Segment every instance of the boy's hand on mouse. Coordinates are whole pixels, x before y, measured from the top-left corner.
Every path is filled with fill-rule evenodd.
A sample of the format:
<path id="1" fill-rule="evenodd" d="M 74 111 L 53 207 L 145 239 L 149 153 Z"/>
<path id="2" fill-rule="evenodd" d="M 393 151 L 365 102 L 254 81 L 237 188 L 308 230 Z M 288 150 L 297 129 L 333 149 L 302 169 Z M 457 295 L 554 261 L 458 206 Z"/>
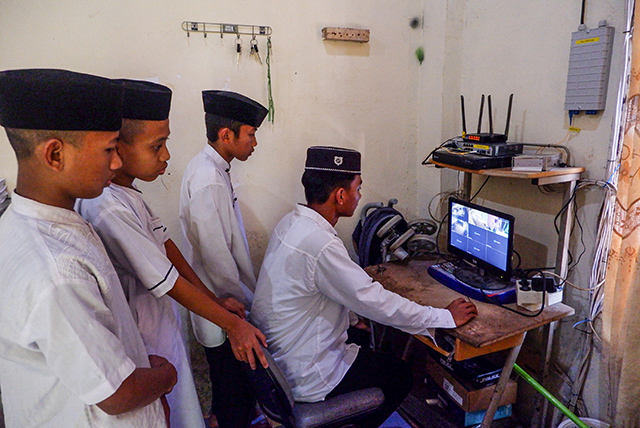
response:
<path id="1" fill-rule="evenodd" d="M 465 298 L 458 298 L 450 303 L 445 309 L 450 311 L 457 327 L 461 326 L 477 316 L 478 313 L 476 305 L 472 302 L 464 299 Z"/>
<path id="2" fill-rule="evenodd" d="M 231 347 L 236 359 L 248 363 L 252 369 L 256 369 L 256 355 L 264 368 L 268 368 L 268 363 L 260 345 L 267 347 L 266 337 L 261 331 L 247 321 L 239 319 L 227 332 Z"/>
<path id="3" fill-rule="evenodd" d="M 232 297 L 227 298 L 222 298 L 218 299 L 217 303 L 228 311 L 237 315 L 242 319 L 245 319 L 245 305 L 240 302 Z"/>

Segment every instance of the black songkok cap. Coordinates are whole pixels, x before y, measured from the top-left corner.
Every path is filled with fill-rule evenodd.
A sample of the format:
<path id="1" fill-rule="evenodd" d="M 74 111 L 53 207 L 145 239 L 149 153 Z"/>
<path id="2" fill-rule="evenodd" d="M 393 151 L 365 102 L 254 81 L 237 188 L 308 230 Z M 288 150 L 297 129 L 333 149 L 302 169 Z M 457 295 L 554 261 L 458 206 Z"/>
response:
<path id="1" fill-rule="evenodd" d="M 229 119 L 235 120 L 244 124 L 258 128 L 262 123 L 268 112 L 266 108 L 257 102 L 247 97 L 237 93 L 228 91 L 208 90 L 202 92 L 205 112 Z"/>
<path id="2" fill-rule="evenodd" d="M 52 69 L 23 69 L 21 70 L 9 70 L 0 72 L 0 125 L 9 128 L 41 130 L 76 131 L 117 131 L 121 128 L 123 88 L 112 80 L 101 77 L 64 70 Z"/>
<path id="3" fill-rule="evenodd" d="M 332 172 L 340 173 L 361 174 L 361 154 L 357 151 L 350 149 L 333 147 L 319 146 L 313 146 L 308 148 L 307 153 L 307 157 L 305 165 L 305 170 Z"/>
<path id="4" fill-rule="evenodd" d="M 125 92 L 122 118 L 126 119 L 160 121 L 165 120 L 169 117 L 169 113 L 171 104 L 172 91 L 166 86 L 150 82 L 144 81 L 125 79 L 115 80 L 124 85 Z"/>

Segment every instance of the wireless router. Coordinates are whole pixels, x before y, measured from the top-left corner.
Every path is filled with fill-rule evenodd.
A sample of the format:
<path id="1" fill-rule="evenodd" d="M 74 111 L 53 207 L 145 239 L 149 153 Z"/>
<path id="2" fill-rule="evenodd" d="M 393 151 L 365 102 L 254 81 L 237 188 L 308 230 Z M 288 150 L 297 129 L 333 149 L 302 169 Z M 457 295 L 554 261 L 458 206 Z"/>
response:
<path id="1" fill-rule="evenodd" d="M 490 133 L 481 133 L 482 116 L 485 97 L 483 93 L 481 100 L 477 132 L 469 135 L 466 131 L 466 121 L 464 103 L 464 97 L 460 95 L 461 101 L 462 121 L 463 131 L 462 138 L 457 137 L 447 145 L 434 151 L 431 155 L 433 161 L 472 170 L 510 167 L 513 156 L 522 153 L 524 143 L 507 143 L 508 133 L 512 106 L 513 94 L 509 97 L 506 125 L 504 134 L 493 133 L 493 122 L 491 108 L 491 95 L 488 96 L 489 119 Z"/>
<path id="2" fill-rule="evenodd" d="M 482 94 L 478 121 L 477 132 L 469 134 L 466 131 L 466 122 L 464 104 L 464 98 L 461 94 L 462 124 L 463 122 L 463 140 L 467 142 L 486 144 L 497 143 L 504 143 L 507 141 L 512 104 L 513 94 L 510 95 L 509 100 L 505 130 L 504 134 L 493 133 L 492 105 L 491 102 L 491 95 L 487 96 L 489 113 L 489 133 L 485 133 L 481 132 L 481 129 L 483 110 L 485 95 Z"/>

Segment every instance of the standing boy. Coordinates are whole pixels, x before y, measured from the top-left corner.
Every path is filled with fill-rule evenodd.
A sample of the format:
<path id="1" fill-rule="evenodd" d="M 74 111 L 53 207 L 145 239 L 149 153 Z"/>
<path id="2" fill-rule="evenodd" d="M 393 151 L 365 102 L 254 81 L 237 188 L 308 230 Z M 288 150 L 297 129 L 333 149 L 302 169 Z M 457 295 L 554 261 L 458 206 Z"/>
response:
<path id="1" fill-rule="evenodd" d="M 116 146 L 123 163 L 110 185 L 99 198 L 78 201 L 77 210 L 86 219 L 91 222 L 103 241 L 121 280 L 147 349 L 165 357 L 177 367 L 179 383 L 167 397 L 171 411 L 171 428 L 203 427 L 204 423 L 180 327 L 180 320 L 175 303 L 169 297 L 175 299 L 188 309 L 197 313 L 210 323 L 215 322 L 228 332 L 232 340 L 236 354 L 241 359 L 254 365 L 252 349 L 259 350 L 259 341 L 264 342 L 264 335 L 244 320 L 244 306 L 233 299 L 219 299 L 204 286 L 184 259 L 176 246 L 169 238 L 161 219 L 153 214 L 133 180 L 153 181 L 166 170 L 170 156 L 166 144 L 169 137 L 169 117 L 171 91 L 165 86 L 143 81 L 121 80 L 125 90 L 122 127 L 119 140 Z M 228 312 L 223 306 L 236 313 Z"/>
<path id="2" fill-rule="evenodd" d="M 258 103 L 240 94 L 226 91 L 202 91 L 208 144 L 190 161 L 183 176 L 180 203 L 180 221 L 187 243 L 187 258 L 195 271 L 209 289 L 221 297 L 234 297 L 250 309 L 256 281 L 238 202 L 231 183 L 230 171 L 233 158 L 244 162 L 250 156 L 257 144 L 255 134 L 267 114 L 267 109 Z M 249 422 L 253 404 L 253 394 L 239 364 L 231 355 L 228 342 L 220 329 L 193 313 L 191 319 L 196 338 L 204 347 L 210 369 L 210 376 L 213 387 L 212 410 L 221 428 L 245 428 Z"/>
<path id="3" fill-rule="evenodd" d="M 165 418 L 159 398 L 170 391 L 176 380 L 175 368 L 163 358 L 147 354 L 114 270 L 100 240 L 91 227 L 73 209 L 76 198 L 98 197 L 122 163 L 114 150 L 121 122 L 122 88 L 108 79 L 61 70 L 33 69 L 0 72 L 0 124 L 4 127 L 18 161 L 18 178 L 10 207 L 0 220 L 0 383 L 7 427 L 165 427 Z"/>
<path id="4" fill-rule="evenodd" d="M 361 421 L 363 427 L 374 428 L 383 423 L 409 393 L 412 381 L 410 369 L 405 362 L 391 355 L 383 355 L 347 342 L 350 310 L 371 320 L 398 328 L 412 334 L 431 335 L 430 328 L 456 328 L 478 315 L 475 305 L 462 299 L 455 300 L 445 309 L 422 306 L 385 289 L 352 260 L 334 228 L 340 217 L 352 217 L 360 199 L 361 174 L 360 153 L 354 150 L 332 147 L 310 147 L 307 152 L 305 171 L 302 178 L 307 205 L 299 205 L 279 222 L 271 237 L 259 276 L 251 318 L 267 335 L 271 352 L 291 384 L 295 401 L 317 402 L 336 395 L 370 387 L 380 387 L 386 399 L 378 410 Z"/>

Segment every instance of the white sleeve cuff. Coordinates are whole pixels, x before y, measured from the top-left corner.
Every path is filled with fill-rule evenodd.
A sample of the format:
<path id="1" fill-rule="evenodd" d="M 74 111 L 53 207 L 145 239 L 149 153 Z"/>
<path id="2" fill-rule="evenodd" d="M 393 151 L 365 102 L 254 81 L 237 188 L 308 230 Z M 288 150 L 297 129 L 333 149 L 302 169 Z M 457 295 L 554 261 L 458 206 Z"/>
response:
<path id="1" fill-rule="evenodd" d="M 437 308 L 433 308 L 434 314 L 434 322 L 428 327 L 433 328 L 455 328 L 457 327 L 451 313 L 448 309 Z"/>
<path id="2" fill-rule="evenodd" d="M 154 297 L 159 298 L 163 296 L 173 288 L 175 284 L 179 277 L 179 273 L 173 264 L 171 266 L 165 278 L 153 288 L 152 288 L 147 291 L 151 292 Z"/>
<path id="3" fill-rule="evenodd" d="M 88 405 L 96 404 L 101 402 L 113 395 L 125 380 L 133 373 L 136 368 L 135 363 L 130 359 L 128 358 L 124 360 L 122 365 L 114 372 L 109 375 L 102 383 L 92 390 L 84 394 L 79 397 L 81 401 Z"/>

